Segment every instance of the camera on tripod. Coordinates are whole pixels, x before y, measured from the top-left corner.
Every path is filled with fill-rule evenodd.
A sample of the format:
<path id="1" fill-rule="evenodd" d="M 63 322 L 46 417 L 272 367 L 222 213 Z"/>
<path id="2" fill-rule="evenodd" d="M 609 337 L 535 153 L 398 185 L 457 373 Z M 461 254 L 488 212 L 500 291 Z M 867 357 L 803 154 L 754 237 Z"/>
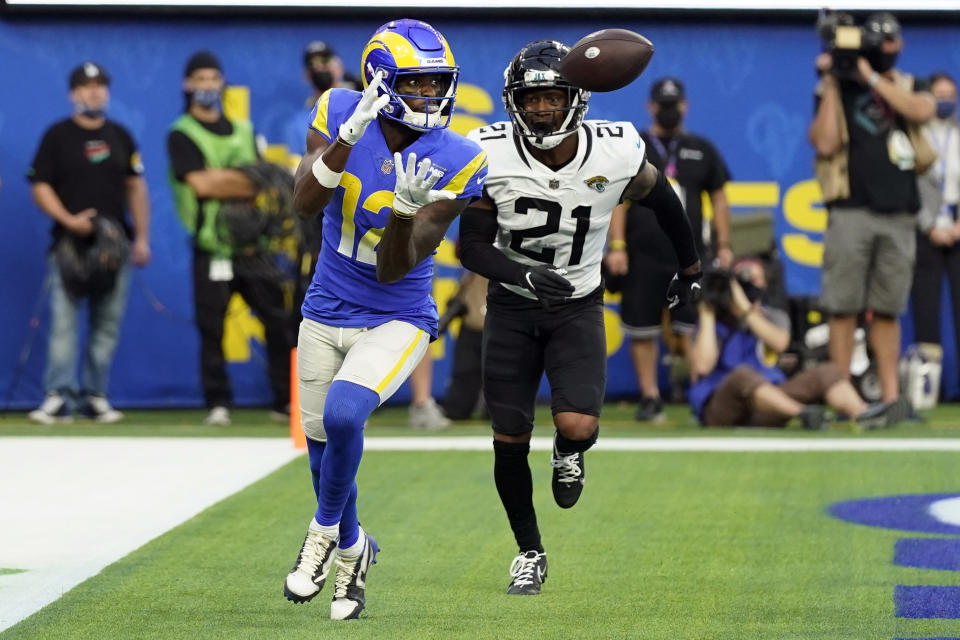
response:
<path id="1" fill-rule="evenodd" d="M 856 26 L 852 15 L 823 8 L 819 14 L 816 25 L 817 32 L 824 44 L 825 50 L 831 54 L 832 62 L 831 73 L 839 79 L 854 79 L 858 77 L 857 59 L 862 56 L 869 60 L 878 57 L 882 52 L 882 47 L 886 34 L 882 31 Z"/>

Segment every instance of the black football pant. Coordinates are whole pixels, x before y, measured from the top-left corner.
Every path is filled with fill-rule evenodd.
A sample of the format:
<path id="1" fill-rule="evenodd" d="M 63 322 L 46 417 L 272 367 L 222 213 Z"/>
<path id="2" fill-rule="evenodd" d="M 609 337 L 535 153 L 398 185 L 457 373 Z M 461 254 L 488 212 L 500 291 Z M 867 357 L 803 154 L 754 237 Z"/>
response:
<path id="1" fill-rule="evenodd" d="M 912 292 L 913 316 L 915 328 L 915 341 L 941 344 L 941 303 L 943 276 L 947 276 L 949 283 L 953 318 L 957 344 L 960 345 L 960 246 L 955 245 L 947 248 L 934 246 L 925 234 L 919 233 L 917 239 L 917 251 Z"/>
<path id="2" fill-rule="evenodd" d="M 239 293 L 264 325 L 267 349 L 269 379 L 273 395 L 273 409 L 281 410 L 289 403 L 290 387 L 290 356 L 291 342 L 288 332 L 288 314 L 285 308 L 281 280 L 276 269 L 260 267 L 268 265 L 264 256 L 239 257 L 233 260 L 234 278 L 230 281 L 211 281 L 209 275 L 211 255 L 195 248 L 193 280 L 194 288 L 195 318 L 201 337 L 201 375 L 206 406 L 232 406 L 232 395 L 222 345 L 225 323 L 232 320 L 225 316 L 232 293 Z"/>
<path id="3" fill-rule="evenodd" d="M 481 359 L 483 332 L 471 329 L 462 325 L 454 347 L 453 368 L 450 381 L 442 403 L 445 415 L 452 420 L 468 420 L 476 408 L 480 398 L 482 383 L 482 363 Z"/>

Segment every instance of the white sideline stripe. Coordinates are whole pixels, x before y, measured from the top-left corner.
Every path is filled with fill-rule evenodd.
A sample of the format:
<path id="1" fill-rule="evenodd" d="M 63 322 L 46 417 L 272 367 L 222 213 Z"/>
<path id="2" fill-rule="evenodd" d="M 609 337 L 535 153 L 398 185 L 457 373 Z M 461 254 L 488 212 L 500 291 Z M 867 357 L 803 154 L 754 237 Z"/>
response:
<path id="1" fill-rule="evenodd" d="M 162 438 L 0 437 L 0 568 L 22 569 L 24 573 L 0 576 L 0 632 L 42 608 L 120 558 L 302 454 L 288 439 L 256 438 Z"/>
<path id="2" fill-rule="evenodd" d="M 960 438 L 798 438 L 770 437 L 692 437 L 616 437 L 600 438 L 592 451 L 731 452 L 881 451 L 960 451 Z M 365 449 L 377 451 L 487 451 L 492 450 L 492 436 L 455 436 L 451 437 L 369 437 L 365 439 Z M 551 450 L 553 440 L 549 437 L 534 437 L 531 441 L 531 449 L 539 451 Z"/>

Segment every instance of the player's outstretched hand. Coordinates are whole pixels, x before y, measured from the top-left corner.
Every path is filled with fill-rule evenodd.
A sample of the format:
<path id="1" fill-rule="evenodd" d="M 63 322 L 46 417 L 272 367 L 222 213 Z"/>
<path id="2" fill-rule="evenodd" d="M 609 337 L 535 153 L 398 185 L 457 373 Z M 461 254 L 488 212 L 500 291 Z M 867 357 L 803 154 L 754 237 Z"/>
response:
<path id="1" fill-rule="evenodd" d="M 574 287 L 564 276 L 567 270 L 544 266 L 535 266 L 527 269 L 524 273 L 520 284 L 535 294 L 540 301 L 547 307 L 552 303 L 561 302 L 570 297 L 574 292 Z"/>
<path id="2" fill-rule="evenodd" d="M 379 70 L 373 74 L 373 79 L 364 91 L 356 108 L 349 118 L 339 126 L 338 137 L 346 144 L 352 146 L 361 138 L 369 125 L 377 116 L 380 110 L 386 106 L 389 101 L 389 95 L 378 96 L 378 89 L 386 74 Z"/>
<path id="3" fill-rule="evenodd" d="M 668 304 L 668 308 L 672 309 L 678 306 L 689 303 L 695 303 L 699 300 L 701 292 L 701 287 L 702 271 L 697 271 L 696 273 L 688 275 L 680 274 L 675 274 L 670 283 L 666 296 Z"/>
<path id="4" fill-rule="evenodd" d="M 437 201 L 453 199 L 457 196 L 453 192 L 431 189 L 441 177 L 442 173 L 431 169 L 432 161 L 428 158 L 424 158 L 418 169 L 416 153 L 411 152 L 408 156 L 405 167 L 400 153 L 395 153 L 394 158 L 396 177 L 393 208 L 395 214 L 404 218 L 409 218 L 414 216 L 420 208 Z"/>

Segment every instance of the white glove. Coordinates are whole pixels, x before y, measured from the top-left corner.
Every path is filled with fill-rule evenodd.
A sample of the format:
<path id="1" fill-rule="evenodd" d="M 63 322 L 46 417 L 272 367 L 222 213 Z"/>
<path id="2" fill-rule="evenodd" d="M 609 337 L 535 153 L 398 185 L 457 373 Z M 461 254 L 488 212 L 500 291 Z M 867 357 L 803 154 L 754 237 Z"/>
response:
<path id="1" fill-rule="evenodd" d="M 386 73 L 379 70 L 373 74 L 373 79 L 364 91 L 358 104 L 351 116 L 339 126 L 338 137 L 345 143 L 352 146 L 362 137 L 368 126 L 377 116 L 380 110 L 386 106 L 390 98 L 387 94 L 378 97 L 378 89 Z"/>
<path id="2" fill-rule="evenodd" d="M 396 215 L 406 218 L 413 217 L 420 208 L 437 201 L 455 199 L 457 195 L 451 192 L 431 189 L 443 175 L 439 172 L 431 169 L 431 159 L 425 158 L 416 171 L 417 159 L 416 153 L 411 152 L 408 157 L 406 167 L 404 167 L 400 153 L 394 153 L 394 159 L 396 174 L 393 209 Z"/>

